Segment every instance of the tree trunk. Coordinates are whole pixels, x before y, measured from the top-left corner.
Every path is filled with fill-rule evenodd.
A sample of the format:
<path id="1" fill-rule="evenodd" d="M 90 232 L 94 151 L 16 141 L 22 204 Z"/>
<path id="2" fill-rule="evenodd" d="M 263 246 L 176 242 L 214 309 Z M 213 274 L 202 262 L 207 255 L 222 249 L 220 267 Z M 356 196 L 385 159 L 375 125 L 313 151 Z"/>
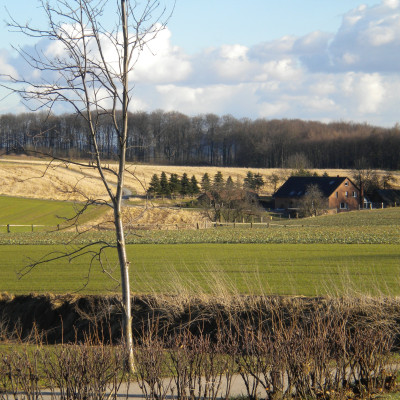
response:
<path id="1" fill-rule="evenodd" d="M 132 324 L 129 272 L 129 264 L 126 253 L 126 247 L 121 213 L 122 195 L 126 162 L 127 135 L 128 131 L 128 114 L 129 92 L 128 82 L 129 62 L 129 48 L 128 25 L 126 5 L 126 0 L 121 0 L 121 9 L 124 53 L 123 56 L 123 72 L 122 81 L 123 85 L 122 106 L 123 125 L 121 130 L 119 140 L 119 147 L 120 153 L 117 189 L 114 206 L 114 213 L 118 254 L 119 258 L 121 275 L 122 297 L 124 317 L 123 322 L 124 338 L 128 353 L 127 366 L 130 372 L 134 372 Z"/>
<path id="2" fill-rule="evenodd" d="M 116 230 L 117 248 L 120 267 L 121 281 L 122 297 L 123 319 L 123 335 L 128 355 L 126 362 L 128 370 L 131 372 L 135 372 L 133 353 L 132 319 L 131 308 L 130 283 L 129 278 L 129 268 L 130 264 L 127 258 L 125 240 L 120 208 L 121 207 L 116 208 L 114 213 Z"/>

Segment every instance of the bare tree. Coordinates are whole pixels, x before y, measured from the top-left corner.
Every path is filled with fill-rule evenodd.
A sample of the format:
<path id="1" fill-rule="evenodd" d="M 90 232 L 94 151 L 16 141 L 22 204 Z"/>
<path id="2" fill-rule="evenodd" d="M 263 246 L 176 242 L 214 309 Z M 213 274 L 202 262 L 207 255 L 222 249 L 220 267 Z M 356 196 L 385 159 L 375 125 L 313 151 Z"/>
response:
<path id="1" fill-rule="evenodd" d="M 300 202 L 300 208 L 302 216 L 316 216 L 321 214 L 323 210 L 327 208 L 327 205 L 325 201 L 322 193 L 318 185 L 310 185 L 306 188 L 306 192 Z"/>
<path id="2" fill-rule="evenodd" d="M 71 108 L 82 121 L 90 139 L 91 149 L 91 160 L 87 162 L 73 162 L 77 165 L 95 170 L 102 182 L 109 198 L 108 204 L 113 210 L 116 240 L 115 247 L 118 253 L 123 312 L 123 333 L 129 352 L 129 367 L 133 371 L 133 365 L 130 286 L 129 281 L 129 263 L 126 252 L 125 237 L 121 211 L 124 178 L 127 170 L 126 159 L 128 128 L 128 110 L 132 97 L 132 89 L 128 81 L 141 53 L 165 26 L 170 14 L 157 0 L 145 0 L 141 2 L 133 0 L 39 0 L 40 6 L 47 19 L 47 28 L 36 27 L 29 23 L 23 25 L 10 16 L 9 28 L 28 36 L 48 40 L 52 47 L 45 52 L 38 47 L 32 50 L 21 47 L 16 48 L 20 55 L 35 72 L 31 77 L 15 76 L 2 76 L 9 82 L 3 86 L 20 95 L 24 103 L 32 110 L 47 109 L 49 116 L 59 102 Z M 102 162 L 99 146 L 101 123 L 104 119 L 111 123 L 115 133 L 118 164 L 114 167 L 105 166 Z M 114 26 L 110 26 L 110 15 L 116 16 Z M 57 158 L 52 158 L 71 164 L 71 159 Z"/>

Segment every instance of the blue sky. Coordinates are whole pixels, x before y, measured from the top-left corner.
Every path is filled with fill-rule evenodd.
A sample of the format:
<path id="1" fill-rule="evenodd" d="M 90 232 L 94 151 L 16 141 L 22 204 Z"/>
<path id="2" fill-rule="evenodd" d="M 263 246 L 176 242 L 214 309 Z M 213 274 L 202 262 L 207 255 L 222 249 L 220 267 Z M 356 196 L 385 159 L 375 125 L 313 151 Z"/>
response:
<path id="1" fill-rule="evenodd" d="M 368 123 L 385 126 L 392 126 L 399 121 L 398 108 L 400 101 L 400 0 L 248 0 L 177 0 L 176 7 L 167 29 L 152 46 L 152 55 L 144 54 L 131 78 L 135 83 L 135 97 L 131 111 L 160 109 L 179 111 L 189 115 L 212 112 L 219 115 L 230 114 L 238 118 L 297 118 L 310 120 L 333 121 L 342 120 Z M 4 22 L 0 27 L 0 73 L 10 71 L 19 74 L 22 62 L 11 50 L 10 43 L 24 45 L 24 37 L 8 32 Z M 0 10 L 5 7 L 21 21 L 31 20 L 40 25 L 42 19 L 35 0 L 0 0 Z M 8 98 L 0 102 L 0 112 L 21 111 L 16 98 Z"/>
<path id="2" fill-rule="evenodd" d="M 277 39 L 286 35 L 295 35 L 302 36 L 316 30 L 335 32 L 339 28 L 343 15 L 350 10 L 362 4 L 374 5 L 379 4 L 379 0 L 360 1 L 356 0 L 253 0 L 246 1 L 240 0 L 178 0 L 174 15 L 169 24 L 174 36 L 174 43 L 185 48 L 188 52 L 197 51 L 210 46 L 218 46 L 226 44 L 239 44 L 250 46 L 268 40 Z"/>

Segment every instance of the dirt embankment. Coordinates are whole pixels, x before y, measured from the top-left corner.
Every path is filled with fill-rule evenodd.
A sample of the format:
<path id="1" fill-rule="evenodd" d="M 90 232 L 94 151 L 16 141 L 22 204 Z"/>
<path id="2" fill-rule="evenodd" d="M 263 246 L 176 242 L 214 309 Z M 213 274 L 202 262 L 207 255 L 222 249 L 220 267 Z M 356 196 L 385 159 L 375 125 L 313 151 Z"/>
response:
<path id="1" fill-rule="evenodd" d="M 171 335 L 187 327 L 193 334 L 217 334 L 220 326 L 240 331 L 251 326 L 257 327 L 261 324 L 267 326 L 279 315 L 283 322 L 289 324 L 295 320 L 302 325 L 314 320 L 318 317 L 329 315 L 334 319 L 342 320 L 345 315 L 346 325 L 356 326 L 390 324 L 394 330 L 399 331 L 400 300 L 394 298 L 388 299 L 360 298 L 322 298 L 259 296 L 237 296 L 229 299 L 205 298 L 192 298 L 172 296 L 158 296 L 145 295 L 132 297 L 133 327 L 134 336 L 138 339 L 145 333 Z M 28 295 L 14 296 L 0 293 L 0 340 L 20 339 L 27 340 L 34 335 L 41 336 L 46 343 L 64 343 L 82 341 L 89 335 L 106 342 L 118 342 L 121 337 L 121 310 L 118 296 L 39 295 Z"/>

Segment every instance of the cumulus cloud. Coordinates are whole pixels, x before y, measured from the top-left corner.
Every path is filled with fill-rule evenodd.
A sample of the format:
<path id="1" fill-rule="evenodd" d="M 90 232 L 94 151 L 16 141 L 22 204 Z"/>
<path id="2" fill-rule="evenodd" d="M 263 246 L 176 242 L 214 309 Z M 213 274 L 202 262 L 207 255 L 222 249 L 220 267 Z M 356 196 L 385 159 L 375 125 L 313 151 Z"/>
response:
<path id="1" fill-rule="evenodd" d="M 344 94 L 349 97 L 357 100 L 357 108 L 359 112 L 367 114 L 377 112 L 384 99 L 385 91 L 382 77 L 378 74 L 361 74 L 349 73 L 344 76 L 342 86 Z"/>
<path id="2" fill-rule="evenodd" d="M 331 65 L 334 70 L 342 71 L 387 72 L 397 72 L 400 68 L 400 52 L 398 51 L 400 43 L 400 3 L 396 0 L 384 0 L 378 5 L 370 7 L 363 6 L 351 11 L 344 16 L 342 24 L 334 38 L 328 49 L 328 53 L 332 63 Z"/>
<path id="3" fill-rule="evenodd" d="M 356 121 L 368 121 L 375 124 L 392 125 L 397 121 L 397 105 L 400 100 L 400 51 L 400 0 L 382 0 L 380 4 L 373 6 L 362 5 L 346 13 L 337 32 L 313 31 L 301 37 L 289 36 L 247 47 L 240 43 L 205 49 L 201 53 L 189 55 L 174 44 L 173 32 L 168 29 L 164 30 L 144 48 L 130 76 L 135 85 L 131 110 L 145 110 L 150 111 L 154 109 L 175 110 L 191 115 L 202 113 L 231 114 L 237 117 L 293 118 L 316 119 L 325 121 L 342 119 Z M 13 72 L 21 73 L 20 60 L 10 63 L 0 54 L 0 69 L 14 68 Z M 39 45 L 50 54 L 62 55 L 64 50 L 58 44 L 43 43 Z M 107 60 L 118 69 L 118 54 L 111 45 L 105 49 Z"/>
<path id="4" fill-rule="evenodd" d="M 148 43 L 140 54 L 137 61 L 130 78 L 134 80 L 157 83 L 178 82 L 187 78 L 192 70 L 191 64 L 187 55 L 178 47 L 171 44 L 171 33 L 168 28 L 161 31 L 154 40 Z"/>
<path id="5" fill-rule="evenodd" d="M 167 110 L 177 110 L 189 114 L 208 113 L 242 115 L 249 115 L 254 112 L 254 108 L 256 104 L 254 93 L 258 86 L 251 84 L 242 83 L 237 85 L 228 85 L 224 84 L 210 85 L 203 87 L 196 87 L 169 85 L 158 86 L 157 91 L 161 100 L 160 108 Z"/>
<path id="6" fill-rule="evenodd" d="M 18 73 L 16 69 L 10 64 L 9 60 L 9 56 L 6 51 L 0 51 L 0 80 L 6 80 L 10 79 L 8 77 L 10 76 L 17 77 Z"/>

